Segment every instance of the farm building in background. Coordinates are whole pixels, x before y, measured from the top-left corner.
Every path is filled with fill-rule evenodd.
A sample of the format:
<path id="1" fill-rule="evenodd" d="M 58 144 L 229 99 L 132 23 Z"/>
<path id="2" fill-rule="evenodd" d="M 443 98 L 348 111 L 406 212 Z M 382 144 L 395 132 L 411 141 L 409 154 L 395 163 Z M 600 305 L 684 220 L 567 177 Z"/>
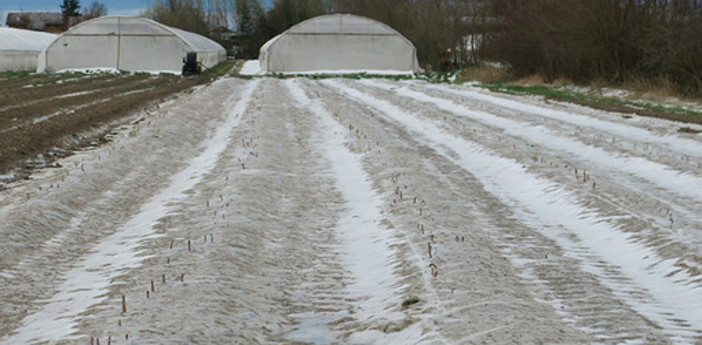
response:
<path id="1" fill-rule="evenodd" d="M 47 33 L 9 28 L 4 28 L 0 27 L 0 71 L 36 70 L 37 66 L 37 59 L 39 55 L 57 36 L 57 35 Z"/>
<path id="2" fill-rule="evenodd" d="M 371 70 L 416 71 L 418 67 L 416 50 L 411 42 L 395 30 L 380 22 L 368 18 L 346 14 L 336 14 L 316 17 L 297 24 L 269 41 L 261 47 L 259 58 L 262 70 L 268 72 L 344 71 L 366 71 Z"/>
<path id="3" fill-rule="evenodd" d="M 100 17 L 77 25 L 56 38 L 40 57 L 38 71 L 55 71 L 71 69 L 107 68 L 133 72 L 144 71 L 168 71 L 180 73 L 186 53 L 197 52 L 197 60 L 204 70 L 212 67 L 226 59 L 225 49 L 217 43 L 203 36 L 167 26 L 146 18 L 128 17 Z"/>

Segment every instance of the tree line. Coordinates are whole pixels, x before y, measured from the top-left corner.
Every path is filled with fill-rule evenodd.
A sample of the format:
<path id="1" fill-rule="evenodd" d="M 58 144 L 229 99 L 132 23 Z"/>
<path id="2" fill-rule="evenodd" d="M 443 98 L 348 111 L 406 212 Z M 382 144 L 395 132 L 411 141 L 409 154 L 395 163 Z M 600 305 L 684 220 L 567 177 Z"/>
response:
<path id="1" fill-rule="evenodd" d="M 443 61 L 451 61 L 456 67 L 478 62 L 478 56 L 472 49 L 483 38 L 478 38 L 485 30 L 477 28 L 487 21 L 487 0 L 458 1 L 454 0 L 277 0 L 268 8 L 264 8 L 259 0 L 155 0 L 147 12 L 147 16 L 165 24 L 202 34 L 219 41 L 225 40 L 220 35 L 224 28 L 233 28 L 237 33 L 236 56 L 240 58 L 257 58 L 260 46 L 264 43 L 299 22 L 322 14 L 339 13 L 349 13 L 364 16 L 378 20 L 392 27 L 410 39 L 417 47 L 420 61 L 426 66 L 432 65 L 437 66 Z"/>
<path id="2" fill-rule="evenodd" d="M 240 58 L 256 58 L 261 44 L 307 18 L 330 13 L 350 13 L 375 19 L 399 31 L 416 46 L 421 67 L 432 69 L 459 68 L 479 64 L 486 61 L 503 65 L 515 78 L 538 74 L 548 81 L 563 78 L 578 82 L 600 80 L 613 84 L 642 78 L 654 83 L 667 83 L 682 93 L 700 95 L 702 91 L 702 0 L 275 0 L 271 6 L 264 7 L 259 0 L 155 0 L 146 15 L 165 24 L 196 32 L 237 48 L 233 53 Z M 228 28 L 236 32 L 234 41 L 226 41 L 224 34 Z"/>
<path id="3" fill-rule="evenodd" d="M 96 18 L 107 14 L 107 8 L 105 4 L 97 0 L 93 0 L 93 1 L 89 6 L 85 8 L 83 13 L 81 13 L 81 6 L 79 0 L 64 0 L 59 6 L 61 10 L 63 18 L 84 16 L 90 18 Z"/>
<path id="4" fill-rule="evenodd" d="M 620 83 L 644 79 L 652 83 L 665 83 L 684 94 L 702 96 L 702 0 L 497 0 L 492 4 L 493 15 L 500 20 L 499 28 L 484 47 L 482 53 L 487 58 L 504 63 L 518 76 L 538 74 L 549 80 L 565 78 L 578 82 L 588 82 L 599 78 L 607 83 Z"/>

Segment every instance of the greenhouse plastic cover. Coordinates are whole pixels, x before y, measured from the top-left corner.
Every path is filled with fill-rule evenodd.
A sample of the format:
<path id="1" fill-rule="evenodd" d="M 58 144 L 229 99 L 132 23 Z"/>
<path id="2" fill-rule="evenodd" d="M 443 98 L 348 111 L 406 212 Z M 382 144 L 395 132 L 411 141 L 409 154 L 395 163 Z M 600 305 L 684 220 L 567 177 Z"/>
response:
<path id="1" fill-rule="evenodd" d="M 221 45 L 203 36 L 190 32 L 167 26 L 147 18 L 110 16 L 111 17 L 102 17 L 79 24 L 64 34 L 77 36 L 84 35 L 117 35 L 118 33 L 124 36 L 171 36 L 175 35 L 181 39 L 194 50 L 203 51 L 214 51 L 224 49 Z"/>
<path id="2" fill-rule="evenodd" d="M 345 14 L 335 14 L 316 17 L 298 24 L 272 39 L 261 47 L 259 58 L 262 70 L 266 72 L 301 72 L 322 70 L 333 71 L 338 70 L 351 71 L 382 70 L 405 71 L 417 71 L 418 65 L 415 48 L 410 41 L 389 26 L 368 18 Z"/>
<path id="3" fill-rule="evenodd" d="M 58 36 L 53 34 L 34 31 L 0 27 L 0 50 L 31 51 L 41 52 Z"/>
<path id="4" fill-rule="evenodd" d="M 48 69 L 52 71 L 81 68 L 113 68 L 129 71 L 181 71 L 183 59 L 188 52 L 196 52 L 204 70 L 212 67 L 226 59 L 226 51 L 221 45 L 203 36 L 167 26 L 146 18 L 130 17 L 102 17 L 79 24 L 58 37 L 47 49 L 44 55 L 40 57 L 38 70 Z"/>
<path id="5" fill-rule="evenodd" d="M 10 28 L 0 28 L 0 71 L 36 70 L 37 66 L 37 59 L 39 55 L 57 36 L 52 34 L 40 32 Z"/>

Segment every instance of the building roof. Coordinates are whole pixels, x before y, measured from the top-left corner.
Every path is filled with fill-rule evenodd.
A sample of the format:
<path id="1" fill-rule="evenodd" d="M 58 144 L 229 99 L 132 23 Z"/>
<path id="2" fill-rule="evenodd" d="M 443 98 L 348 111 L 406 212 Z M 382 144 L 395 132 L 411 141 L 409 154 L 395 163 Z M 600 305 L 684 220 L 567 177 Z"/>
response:
<path id="1" fill-rule="evenodd" d="M 61 12 L 9 12 L 7 16 L 6 25 L 10 27 L 40 31 L 44 31 L 49 27 L 64 27 L 63 16 Z M 82 16 L 77 17 L 69 17 L 69 27 L 77 24 L 89 18 Z"/>

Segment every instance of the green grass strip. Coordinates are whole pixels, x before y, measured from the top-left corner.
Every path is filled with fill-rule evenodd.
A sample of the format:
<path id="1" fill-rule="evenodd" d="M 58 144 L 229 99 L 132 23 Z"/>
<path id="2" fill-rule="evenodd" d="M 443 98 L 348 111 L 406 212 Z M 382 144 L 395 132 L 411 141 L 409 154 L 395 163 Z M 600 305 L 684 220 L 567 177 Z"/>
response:
<path id="1" fill-rule="evenodd" d="M 494 83 L 490 84 L 478 84 L 477 86 L 493 91 L 533 95 L 542 96 L 546 98 L 561 101 L 567 101 L 583 105 L 624 112 L 640 113 L 643 111 L 649 113 L 667 113 L 700 116 L 702 118 L 702 112 L 692 110 L 679 107 L 673 107 L 660 104 L 641 102 L 633 102 L 624 100 L 614 97 L 599 97 L 585 94 L 553 89 L 544 85 L 532 85 L 528 86 L 514 85 L 499 83 Z"/>

